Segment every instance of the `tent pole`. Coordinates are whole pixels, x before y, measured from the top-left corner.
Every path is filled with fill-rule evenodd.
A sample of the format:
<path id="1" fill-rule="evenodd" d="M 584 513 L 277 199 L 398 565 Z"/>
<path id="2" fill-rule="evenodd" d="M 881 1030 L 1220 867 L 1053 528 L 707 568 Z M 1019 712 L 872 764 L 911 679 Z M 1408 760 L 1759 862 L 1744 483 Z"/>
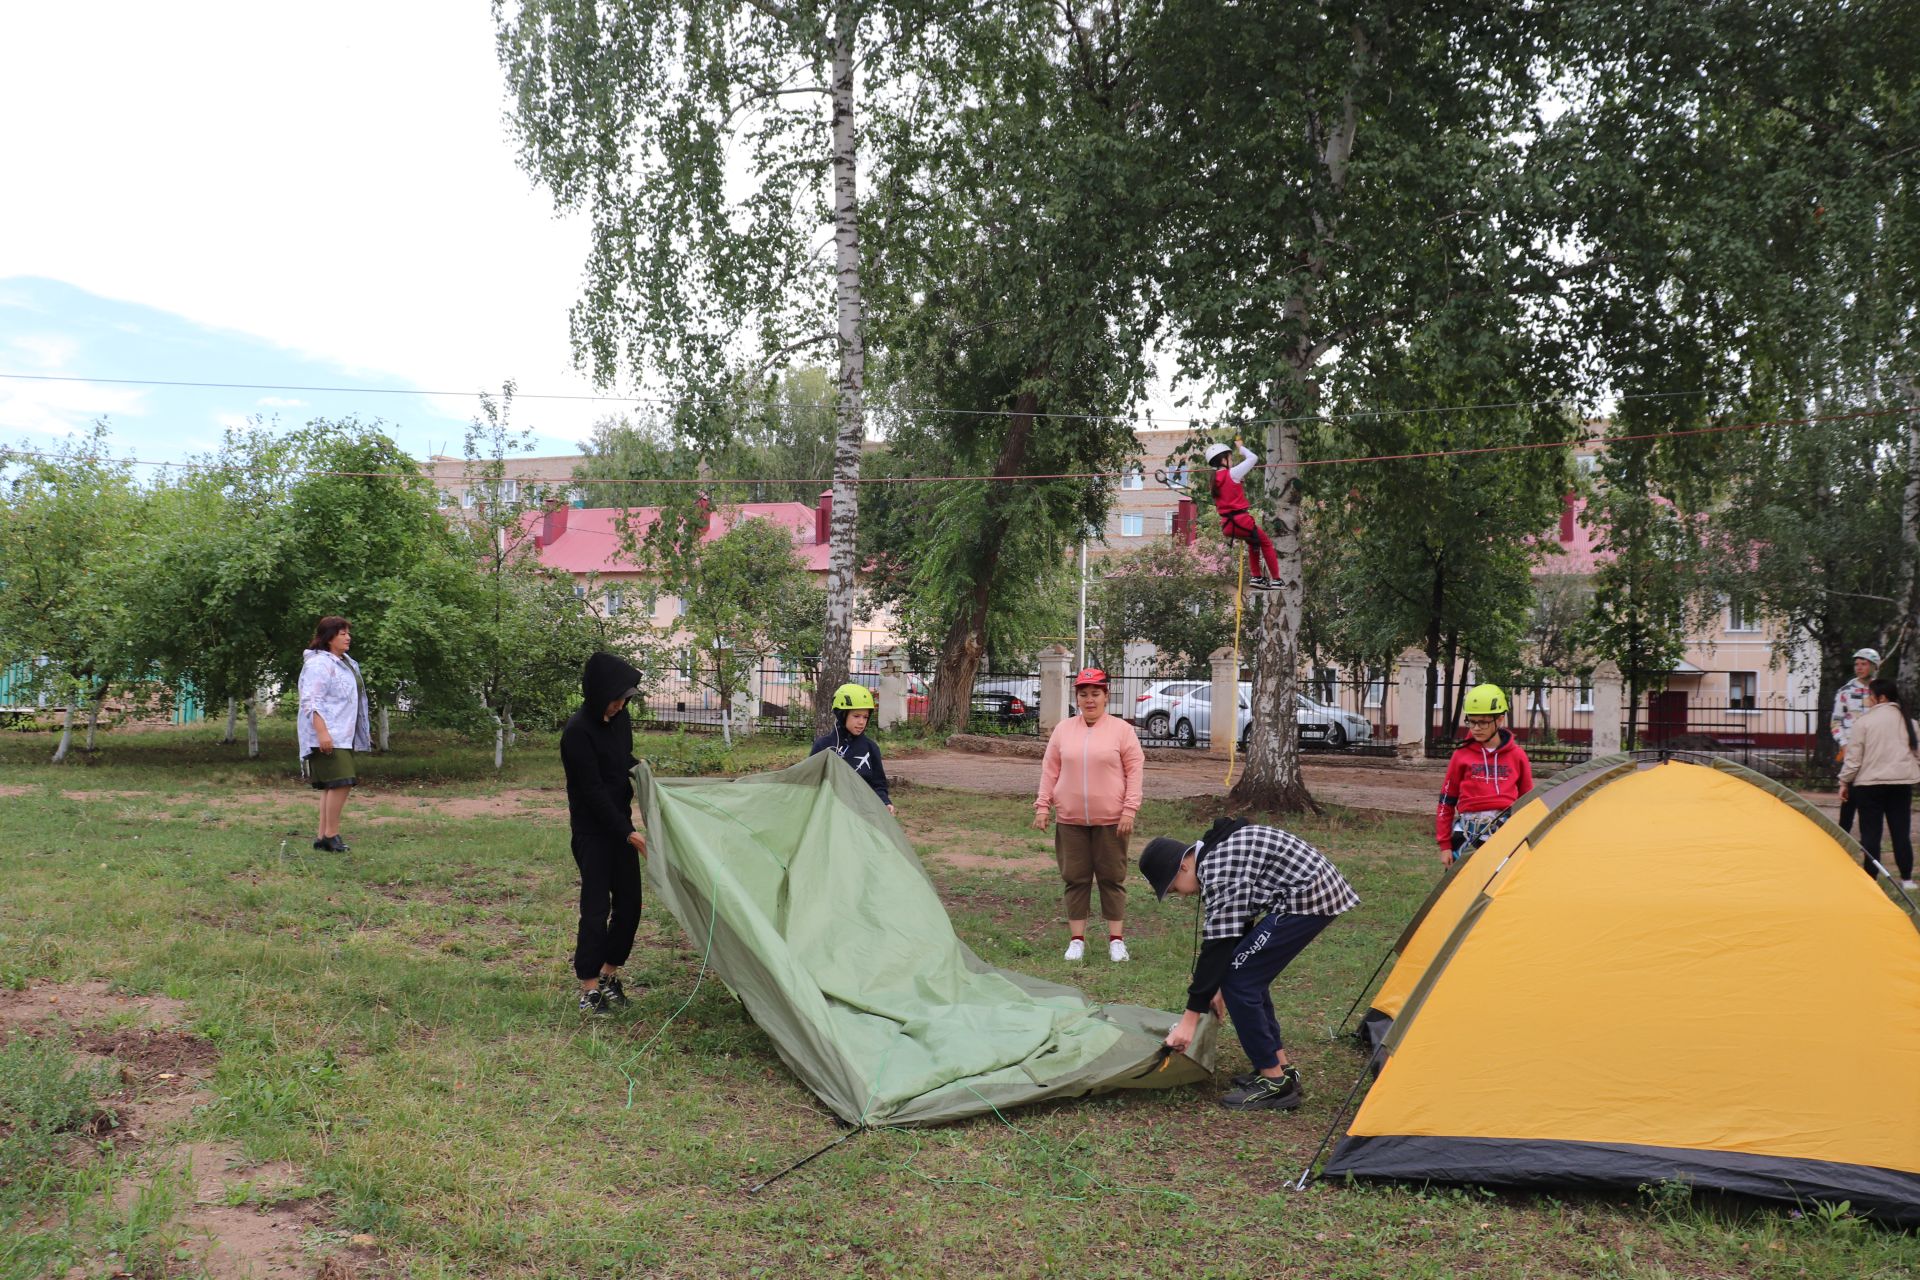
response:
<path id="1" fill-rule="evenodd" d="M 1295 1191 L 1304 1191 L 1312 1177 L 1315 1168 L 1330 1144 L 1333 1135 L 1348 1111 L 1367 1076 L 1372 1060 L 1371 1055 L 1342 1102 L 1322 1139 L 1297 1179 L 1284 1185 Z"/>
<path id="2" fill-rule="evenodd" d="M 826 1145 L 803 1157 L 771 1176 L 761 1183 L 749 1189 L 748 1194 L 757 1194 L 770 1185 L 862 1132 L 866 1131 L 866 1126 L 861 1126 L 850 1130 Z"/>

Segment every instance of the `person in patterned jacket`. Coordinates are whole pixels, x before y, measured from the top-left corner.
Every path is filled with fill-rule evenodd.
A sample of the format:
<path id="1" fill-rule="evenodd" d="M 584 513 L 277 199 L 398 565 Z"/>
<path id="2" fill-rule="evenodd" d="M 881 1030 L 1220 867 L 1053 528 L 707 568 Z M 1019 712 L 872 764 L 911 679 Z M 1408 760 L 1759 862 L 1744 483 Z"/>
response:
<path id="1" fill-rule="evenodd" d="M 1868 684 L 1874 677 L 1881 662 L 1881 654 L 1875 649 L 1870 647 L 1857 650 L 1853 656 L 1855 678 L 1840 687 L 1835 696 L 1830 723 L 1830 731 L 1836 747 L 1836 765 L 1844 770 L 1853 722 L 1864 713 L 1868 705 Z M 1849 791 L 1842 797 L 1838 822 L 1843 831 L 1850 831 L 1855 818 L 1856 804 Z"/>
<path id="2" fill-rule="evenodd" d="M 1174 1052 L 1188 1049 L 1206 1012 L 1230 1018 L 1254 1070 L 1231 1081 L 1237 1088 L 1221 1097 L 1222 1106 L 1240 1111 L 1296 1109 L 1305 1097 L 1298 1074 L 1287 1058 L 1271 995 L 1271 985 L 1291 961 L 1338 916 L 1358 905 L 1359 897 L 1331 862 L 1310 844 L 1279 828 L 1223 819 L 1195 842 L 1160 836 L 1147 844 L 1138 865 L 1160 899 L 1170 892 L 1203 898 L 1202 942 L 1188 991 L 1187 1010 L 1165 1040 Z"/>

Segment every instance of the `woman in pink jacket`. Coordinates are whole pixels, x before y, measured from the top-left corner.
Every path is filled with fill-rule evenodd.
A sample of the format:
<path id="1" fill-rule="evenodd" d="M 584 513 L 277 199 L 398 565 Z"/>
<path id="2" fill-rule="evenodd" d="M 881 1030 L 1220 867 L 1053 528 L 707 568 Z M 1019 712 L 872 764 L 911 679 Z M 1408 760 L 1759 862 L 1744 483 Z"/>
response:
<path id="1" fill-rule="evenodd" d="M 1132 725 L 1106 713 L 1109 693 L 1106 672 L 1094 667 L 1080 671 L 1074 683 L 1079 716 L 1066 718 L 1053 730 L 1044 757 L 1032 828 L 1044 831 L 1056 810 L 1055 842 L 1057 861 L 1065 883 L 1065 909 L 1072 935 L 1064 957 L 1072 962 L 1084 958 L 1086 925 L 1094 881 L 1099 883 L 1101 908 L 1108 930 L 1110 959 L 1116 963 L 1129 959 L 1123 936 L 1129 839 L 1142 798 L 1143 753 Z"/>

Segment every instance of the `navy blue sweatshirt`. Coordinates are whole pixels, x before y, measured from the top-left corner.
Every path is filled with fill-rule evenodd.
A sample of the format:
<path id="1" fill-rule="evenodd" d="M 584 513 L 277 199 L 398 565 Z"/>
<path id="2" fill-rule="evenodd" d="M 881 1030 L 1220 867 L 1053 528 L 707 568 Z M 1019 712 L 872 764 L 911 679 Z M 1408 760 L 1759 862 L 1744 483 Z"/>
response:
<path id="1" fill-rule="evenodd" d="M 842 727 L 814 739 L 809 755 L 829 749 L 842 757 L 874 791 L 883 804 L 890 804 L 889 788 L 878 746 L 865 733 L 850 737 Z"/>

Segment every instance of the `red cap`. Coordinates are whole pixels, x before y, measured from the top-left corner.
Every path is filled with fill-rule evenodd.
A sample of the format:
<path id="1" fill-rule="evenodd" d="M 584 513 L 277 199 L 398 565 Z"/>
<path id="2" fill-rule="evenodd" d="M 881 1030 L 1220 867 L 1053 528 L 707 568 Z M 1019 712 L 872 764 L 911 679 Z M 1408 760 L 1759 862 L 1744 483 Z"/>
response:
<path id="1" fill-rule="evenodd" d="M 1109 683 L 1107 673 L 1102 669 L 1095 667 L 1088 667 L 1080 671 L 1075 678 L 1074 683 L 1075 689 L 1087 686 L 1093 686 L 1106 687 Z"/>

